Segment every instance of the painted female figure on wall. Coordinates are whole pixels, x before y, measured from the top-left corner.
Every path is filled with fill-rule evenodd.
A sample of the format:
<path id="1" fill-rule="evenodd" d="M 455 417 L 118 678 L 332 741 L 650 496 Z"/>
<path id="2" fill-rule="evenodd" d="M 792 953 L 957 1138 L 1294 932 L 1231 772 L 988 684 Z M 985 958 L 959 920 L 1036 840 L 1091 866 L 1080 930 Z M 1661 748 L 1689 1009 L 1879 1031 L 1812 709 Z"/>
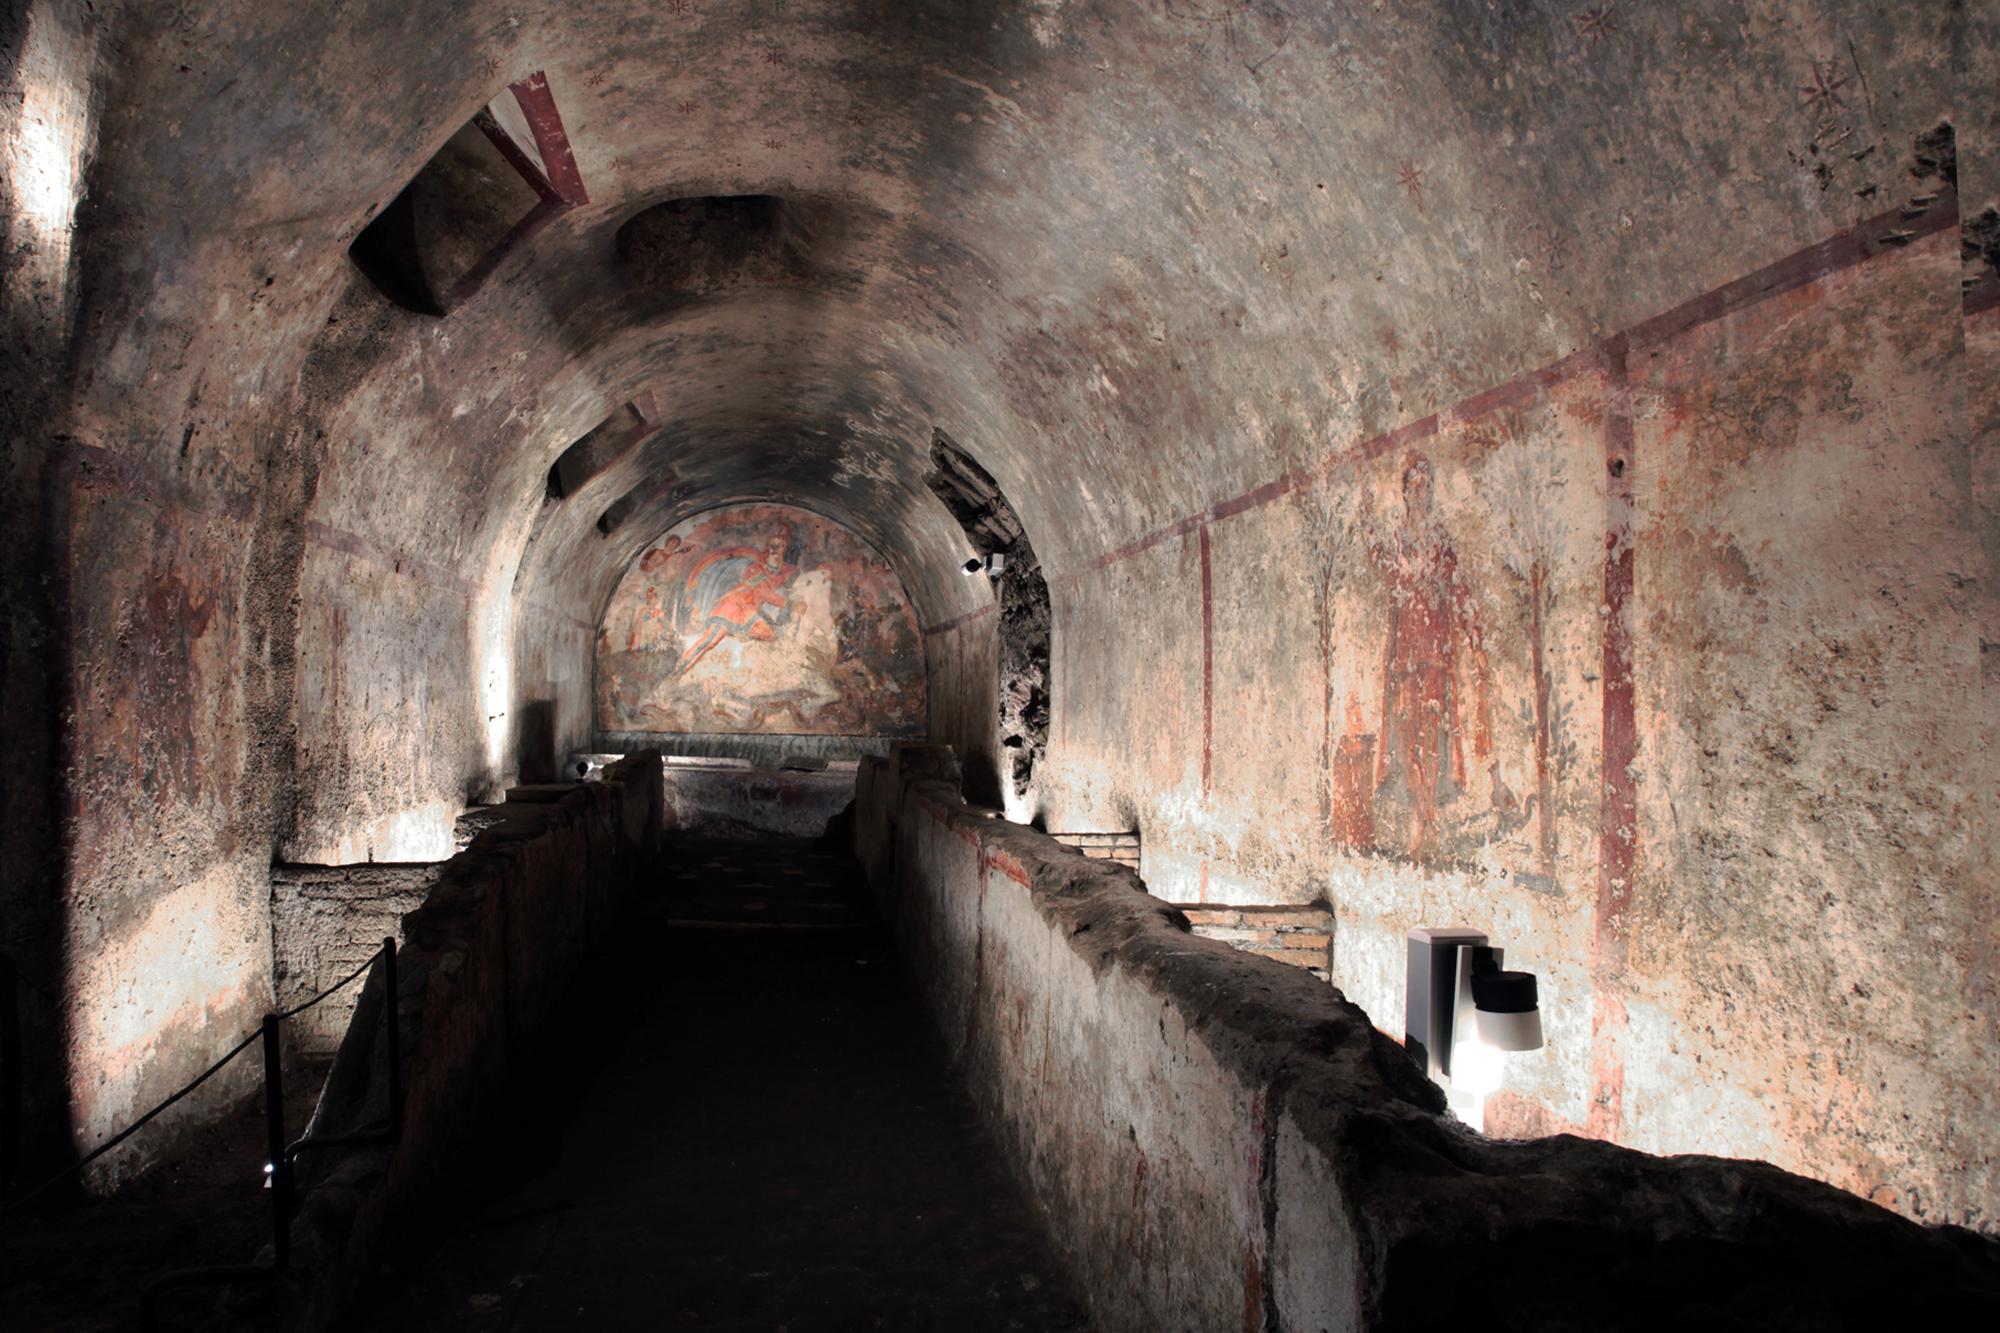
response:
<path id="1" fill-rule="evenodd" d="M 1492 751 L 1488 689 L 1488 663 L 1480 624 L 1450 535 L 1432 510 L 1434 467 L 1426 456 L 1413 452 L 1406 460 L 1402 478 L 1404 514 L 1399 529 L 1370 543 L 1370 557 L 1389 587 L 1390 600 L 1383 680 L 1383 730 L 1376 777 L 1376 798 L 1406 805 L 1409 822 L 1408 851 L 1413 858 L 1426 858 L 1434 848 L 1441 806 L 1448 805 L 1466 787 L 1465 715 L 1468 711 L 1474 757 L 1484 761 Z M 1467 709 L 1460 690 L 1459 653 L 1463 641 L 1474 696 Z"/>

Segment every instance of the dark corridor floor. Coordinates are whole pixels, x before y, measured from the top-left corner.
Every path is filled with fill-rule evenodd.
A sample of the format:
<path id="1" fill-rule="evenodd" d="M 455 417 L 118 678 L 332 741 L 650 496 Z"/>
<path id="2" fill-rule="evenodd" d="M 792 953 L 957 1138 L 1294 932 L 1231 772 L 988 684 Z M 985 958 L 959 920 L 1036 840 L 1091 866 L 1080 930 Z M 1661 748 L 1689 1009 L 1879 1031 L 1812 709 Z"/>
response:
<path id="1" fill-rule="evenodd" d="M 661 891 L 648 899 L 592 990 L 620 1008 L 611 1034 L 577 1074 L 565 1121 L 540 1126 L 557 1140 L 443 1242 L 367 1327 L 380 1330 L 707 1329 L 831 1333 L 835 1330 L 1053 1330 L 1085 1327 L 1039 1224 L 1011 1183 L 898 972 L 849 862 L 776 838 L 761 844 L 676 844 Z"/>

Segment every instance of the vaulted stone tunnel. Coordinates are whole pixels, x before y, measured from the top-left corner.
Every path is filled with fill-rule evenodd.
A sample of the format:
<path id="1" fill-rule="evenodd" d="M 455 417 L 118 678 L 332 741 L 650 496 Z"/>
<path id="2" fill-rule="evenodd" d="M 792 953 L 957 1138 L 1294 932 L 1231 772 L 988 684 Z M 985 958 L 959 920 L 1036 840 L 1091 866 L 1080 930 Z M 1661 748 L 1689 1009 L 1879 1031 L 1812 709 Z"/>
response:
<path id="1" fill-rule="evenodd" d="M 0 807 L 0 1164 L 14 1195 L 118 1133 L 389 933 L 443 969 L 474 882 L 563 883 L 564 865 L 642 894 L 645 812 L 687 835 L 816 835 L 842 804 L 908 968 L 1093 1318 L 1110 1328 L 1174 1318 L 1111 1275 L 1121 1235 L 1143 1280 L 1220 1245 L 1240 1289 L 1183 1295 L 1245 1327 L 1414 1327 L 1423 1227 L 1369 1211 L 1432 1161 L 1402 1139 L 1362 1171 L 1323 1142 L 1341 1095 L 1436 1115 L 1379 1034 L 1404 1035 L 1408 932 L 1466 925 L 1538 975 L 1543 1046 L 1508 1057 L 1458 1167 L 1497 1181 L 1493 1143 L 1541 1153 L 1547 1179 L 1631 1172 L 1630 1218 L 1727 1214 L 1743 1183 L 1691 1185 L 1636 1153 L 1755 1159 L 1859 1197 L 1890 1265 L 1933 1243 L 1964 1259 L 1938 1290 L 1979 1291 L 2000 1217 L 2000 929 L 1994 863 L 2000 344 L 1995 17 L 1982 6 L 1542 0 L 744 0 L 8 2 L 4 24 L 4 671 Z M 1363 1243 L 1357 1305 L 1301 1296 L 1353 1275 L 1296 1263 L 1275 1184 L 1210 1229 L 1161 1223 L 1171 1153 L 1234 1152 L 1172 1129 L 1243 1112 L 1257 1162 L 1323 1165 Z M 1041 1006 L 1043 1058 L 1138 1061 L 1144 1005 L 1159 1004 L 1163 1104 L 1070 1069 L 1102 1103 L 1035 1102 L 993 1040 Z M 82 1177 L 113 1205 L 256 1095 L 254 1060 L 236 1061 Z M 609 906 L 549 925 L 566 948 L 610 948 Z M 960 908 L 1019 949 L 998 961 L 957 934 Z M 1127 1199 L 1108 1222 L 1064 1192 L 1080 1179 Z M 1502 1233 L 1464 1272 L 1534 1264 Z M 1155 926 L 1203 960 L 1203 1010 Z M 1708 1233 L 1675 1252 L 1742 1276 Z M 550 945 L 548 990 L 585 965 Z"/>

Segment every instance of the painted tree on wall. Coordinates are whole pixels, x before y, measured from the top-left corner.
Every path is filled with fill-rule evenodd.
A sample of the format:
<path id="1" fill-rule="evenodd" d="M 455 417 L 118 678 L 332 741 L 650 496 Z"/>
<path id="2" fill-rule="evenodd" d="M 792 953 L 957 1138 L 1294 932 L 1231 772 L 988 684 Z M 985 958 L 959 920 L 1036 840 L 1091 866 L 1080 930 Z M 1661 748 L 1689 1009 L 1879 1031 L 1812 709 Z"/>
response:
<path id="1" fill-rule="evenodd" d="M 1561 692 L 1556 689 L 1548 649 L 1548 628 L 1554 609 L 1558 568 L 1568 546 L 1563 514 L 1569 479 L 1564 459 L 1548 441 L 1534 438 L 1520 411 L 1501 413 L 1497 425 L 1505 445 L 1489 463 L 1484 491 L 1499 518 L 1499 551 L 1502 567 L 1517 580 L 1526 605 L 1533 689 L 1531 702 L 1522 704 L 1522 719 L 1534 727 L 1536 788 L 1530 799 L 1535 808 L 1538 853 L 1544 873 L 1552 872 L 1556 857 L 1557 790 L 1577 756 Z"/>

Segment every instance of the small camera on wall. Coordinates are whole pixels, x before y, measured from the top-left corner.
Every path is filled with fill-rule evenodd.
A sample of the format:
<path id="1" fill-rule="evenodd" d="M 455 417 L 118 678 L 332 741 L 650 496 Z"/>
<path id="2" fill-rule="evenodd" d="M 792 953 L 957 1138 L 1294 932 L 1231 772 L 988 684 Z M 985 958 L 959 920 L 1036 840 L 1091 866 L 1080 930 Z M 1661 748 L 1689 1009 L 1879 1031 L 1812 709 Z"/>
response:
<path id="1" fill-rule="evenodd" d="M 995 553 L 981 557 L 974 557 L 967 560 L 962 567 L 962 571 L 968 578 L 983 572 L 990 577 L 996 577 L 1005 569 L 1005 554 Z"/>

